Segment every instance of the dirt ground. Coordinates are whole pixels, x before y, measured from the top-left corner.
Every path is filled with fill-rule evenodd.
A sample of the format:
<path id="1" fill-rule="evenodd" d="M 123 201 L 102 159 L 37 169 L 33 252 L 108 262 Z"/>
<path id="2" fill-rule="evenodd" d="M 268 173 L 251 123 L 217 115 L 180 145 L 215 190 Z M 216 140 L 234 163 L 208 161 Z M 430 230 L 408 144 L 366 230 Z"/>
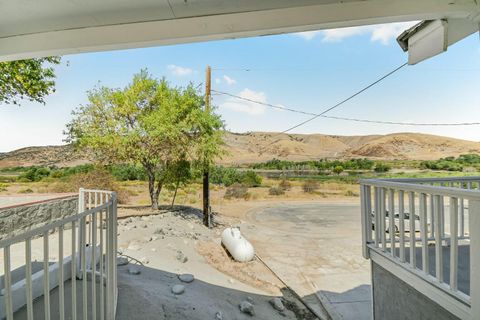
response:
<path id="1" fill-rule="evenodd" d="M 251 301 L 255 311 L 255 319 L 317 319 L 290 290 L 258 259 L 245 263 L 237 263 L 230 258 L 220 244 L 220 235 L 225 225 L 221 218 L 217 217 L 217 226 L 211 230 L 202 225 L 200 211 L 190 207 L 178 207 L 172 210 L 162 210 L 155 212 L 147 208 L 119 208 L 118 244 L 121 254 L 131 260 L 128 266 L 119 266 L 119 319 L 131 319 L 134 314 L 142 319 L 215 319 L 217 313 L 221 313 L 224 319 L 248 319 L 252 317 L 240 311 L 239 306 L 243 301 Z M 275 297 L 280 297 L 286 309 L 281 312 L 273 308 L 270 302 Z M 186 273 L 193 274 L 195 278 L 194 282 L 185 284 L 180 281 L 177 276 Z M 172 287 L 177 284 L 185 285 L 185 293 L 177 296 L 171 292 Z M 128 267 L 135 264 L 139 265 L 140 275 L 133 275 L 128 272 Z"/>

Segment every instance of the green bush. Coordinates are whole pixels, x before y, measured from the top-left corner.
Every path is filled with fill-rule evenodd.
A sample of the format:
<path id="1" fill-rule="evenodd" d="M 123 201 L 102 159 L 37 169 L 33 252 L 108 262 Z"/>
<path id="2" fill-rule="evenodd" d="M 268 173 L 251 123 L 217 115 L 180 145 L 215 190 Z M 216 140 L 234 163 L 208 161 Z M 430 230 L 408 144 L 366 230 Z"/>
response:
<path id="1" fill-rule="evenodd" d="M 130 181 L 139 180 L 143 181 L 147 180 L 147 175 L 145 170 L 143 167 L 134 165 L 115 165 L 109 167 L 110 173 L 114 176 L 116 180 L 121 181 Z"/>
<path id="2" fill-rule="evenodd" d="M 387 172 L 391 170 L 391 166 L 388 165 L 383 163 L 377 163 L 374 169 L 374 171 L 378 173 L 382 173 Z"/>
<path id="3" fill-rule="evenodd" d="M 344 168 L 342 166 L 338 165 L 334 167 L 332 171 L 336 174 L 339 174 L 343 172 L 344 170 Z"/>
<path id="4" fill-rule="evenodd" d="M 0 182 L 0 192 L 5 191 L 6 191 L 9 185 L 6 183 L 4 183 Z"/>
<path id="5" fill-rule="evenodd" d="M 250 170 L 245 172 L 242 175 L 242 183 L 248 187 L 257 187 L 261 186 L 262 181 L 262 177 L 254 172 Z"/>
<path id="6" fill-rule="evenodd" d="M 27 171 L 23 172 L 19 177 L 19 179 L 23 179 L 30 182 L 34 182 L 42 180 L 44 177 L 48 177 L 49 176 L 51 172 L 49 168 L 41 167 L 37 167 L 33 166 L 35 167 L 30 167 Z"/>

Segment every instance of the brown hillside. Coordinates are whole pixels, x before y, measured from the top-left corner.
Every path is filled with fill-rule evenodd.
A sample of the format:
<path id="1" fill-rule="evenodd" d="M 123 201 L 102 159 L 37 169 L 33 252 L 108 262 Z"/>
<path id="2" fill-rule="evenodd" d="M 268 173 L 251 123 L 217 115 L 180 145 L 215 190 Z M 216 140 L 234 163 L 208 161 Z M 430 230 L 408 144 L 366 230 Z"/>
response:
<path id="1" fill-rule="evenodd" d="M 480 143 L 452 138 L 416 133 L 400 133 L 385 135 L 343 136 L 316 134 L 284 134 L 260 132 L 239 133 L 227 133 L 225 139 L 228 155 L 218 163 L 229 165 L 234 165 L 267 161 L 274 158 L 295 161 L 328 158 L 351 158 L 394 159 L 429 160 L 469 153 L 480 153 Z M 71 146 L 60 146 L 30 147 L 17 150 L 0 155 L 0 167 L 42 165 L 71 166 L 91 162 L 84 154 L 76 153 Z"/>

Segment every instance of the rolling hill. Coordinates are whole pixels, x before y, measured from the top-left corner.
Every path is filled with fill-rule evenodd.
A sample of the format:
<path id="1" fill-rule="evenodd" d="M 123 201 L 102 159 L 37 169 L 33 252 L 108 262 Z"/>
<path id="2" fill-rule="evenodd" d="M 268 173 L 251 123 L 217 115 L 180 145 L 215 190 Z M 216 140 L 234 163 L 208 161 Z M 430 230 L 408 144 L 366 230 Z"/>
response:
<path id="1" fill-rule="evenodd" d="M 219 163 L 227 165 L 237 165 L 267 161 L 274 158 L 295 161 L 326 158 L 333 159 L 356 158 L 365 158 L 389 160 L 397 159 L 408 160 L 431 160 L 449 156 L 456 156 L 467 153 L 480 153 L 480 142 L 469 141 L 439 136 L 416 133 L 398 133 L 385 135 L 343 136 L 316 134 L 283 134 L 267 132 L 229 133 L 225 137 L 225 142 L 228 153 Z M 84 154 L 75 152 L 70 145 L 58 146 L 28 147 L 5 153 L 0 154 L 0 167 L 42 165 L 71 166 L 91 162 L 91 158 Z"/>

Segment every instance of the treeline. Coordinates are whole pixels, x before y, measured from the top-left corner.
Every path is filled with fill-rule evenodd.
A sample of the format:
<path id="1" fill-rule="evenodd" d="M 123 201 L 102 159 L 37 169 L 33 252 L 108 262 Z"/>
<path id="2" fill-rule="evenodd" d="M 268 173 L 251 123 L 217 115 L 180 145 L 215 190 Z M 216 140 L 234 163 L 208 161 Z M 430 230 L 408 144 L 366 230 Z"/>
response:
<path id="1" fill-rule="evenodd" d="M 438 159 L 440 160 L 422 161 L 419 166 L 424 169 L 436 170 L 453 171 L 463 171 L 465 167 L 472 167 L 478 170 L 480 169 L 480 155 L 476 154 L 463 154 L 456 158 L 454 157 L 449 157 Z"/>
<path id="2" fill-rule="evenodd" d="M 276 170 L 308 170 L 331 171 L 337 173 L 341 172 L 344 170 L 374 170 L 378 172 L 385 172 L 390 170 L 391 167 L 381 162 L 377 162 L 367 159 L 332 160 L 325 159 L 306 161 L 290 161 L 275 159 L 273 159 L 266 162 L 253 164 L 249 166 L 253 169 Z"/>
<path id="3" fill-rule="evenodd" d="M 146 171 L 142 166 L 125 164 L 121 165 L 111 165 L 101 166 L 90 164 L 85 164 L 72 167 L 60 168 L 54 166 L 46 167 L 42 166 L 20 167 L 16 167 L 0 169 L 0 172 L 9 173 L 18 173 L 17 182 L 36 182 L 51 179 L 65 179 L 78 174 L 87 173 L 100 169 L 107 171 L 118 181 L 147 181 L 148 179 Z M 210 172 L 210 182 L 213 184 L 229 186 L 238 183 L 250 187 L 257 187 L 261 185 L 263 178 L 252 170 L 243 171 L 233 168 L 228 168 L 220 166 L 213 166 Z M 176 173 L 182 172 L 183 182 L 201 182 L 202 173 L 202 169 L 196 166 L 185 165 L 181 168 L 177 168 Z"/>

